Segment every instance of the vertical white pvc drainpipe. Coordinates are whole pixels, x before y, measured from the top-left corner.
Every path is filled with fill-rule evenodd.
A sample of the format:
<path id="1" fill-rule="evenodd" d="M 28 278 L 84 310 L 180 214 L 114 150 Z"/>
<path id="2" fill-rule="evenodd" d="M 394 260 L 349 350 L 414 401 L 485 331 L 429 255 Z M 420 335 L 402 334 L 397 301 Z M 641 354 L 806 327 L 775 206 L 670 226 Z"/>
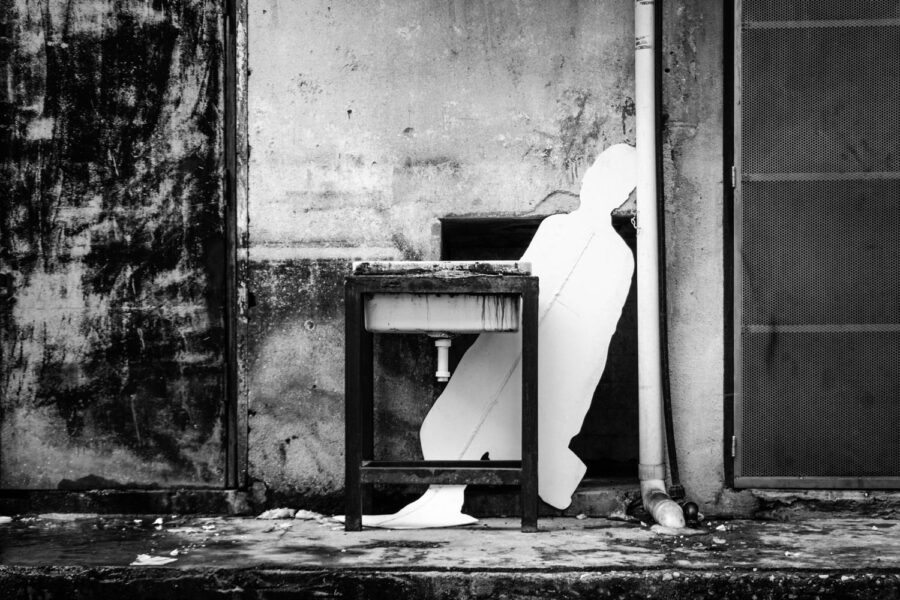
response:
<path id="1" fill-rule="evenodd" d="M 683 511 L 667 494 L 665 484 L 665 434 L 663 415 L 659 317 L 659 283 L 657 205 L 655 56 L 655 17 L 654 0 L 635 0 L 635 85 L 637 172 L 637 262 L 639 403 L 639 475 L 643 505 L 659 525 L 675 528 L 685 527 Z"/>

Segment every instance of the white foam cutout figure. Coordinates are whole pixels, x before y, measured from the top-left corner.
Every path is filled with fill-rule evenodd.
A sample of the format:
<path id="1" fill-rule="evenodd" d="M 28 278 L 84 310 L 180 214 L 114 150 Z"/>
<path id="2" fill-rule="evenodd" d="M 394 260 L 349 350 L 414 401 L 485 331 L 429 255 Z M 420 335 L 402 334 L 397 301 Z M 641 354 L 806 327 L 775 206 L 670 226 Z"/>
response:
<path id="1" fill-rule="evenodd" d="M 625 202 L 636 184 L 635 149 L 622 143 L 606 149 L 586 172 L 580 194 L 581 206 L 570 214 L 554 215 L 543 221 L 521 260 L 530 262 L 540 281 L 539 308 L 539 496 L 558 510 L 567 507 L 587 467 L 569 448 L 570 441 L 579 432 L 606 364 L 608 349 L 628 293 L 634 269 L 633 254 L 611 225 L 611 211 Z M 442 394 L 427 415 L 420 432 L 425 460 L 477 460 L 487 454 L 491 460 L 518 460 L 521 456 L 521 333 L 483 333 L 466 352 Z M 462 513 L 465 486 L 432 486 L 418 499 L 392 515 L 363 515 L 363 525 L 397 529 L 457 526 L 473 523 L 476 519 Z"/>

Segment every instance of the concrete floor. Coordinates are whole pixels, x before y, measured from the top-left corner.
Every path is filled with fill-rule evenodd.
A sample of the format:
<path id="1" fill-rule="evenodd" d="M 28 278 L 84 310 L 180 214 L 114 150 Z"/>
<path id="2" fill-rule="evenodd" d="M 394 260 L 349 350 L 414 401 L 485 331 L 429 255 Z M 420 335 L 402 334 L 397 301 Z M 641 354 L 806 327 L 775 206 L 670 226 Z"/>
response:
<path id="1" fill-rule="evenodd" d="M 750 598 L 900 598 L 900 522 L 892 518 L 835 516 L 795 521 L 708 521 L 681 535 L 663 534 L 640 522 L 570 518 L 542 519 L 540 533 L 523 535 L 514 519 L 487 519 L 472 527 L 437 530 L 344 532 L 340 524 L 327 517 L 279 520 L 162 516 L 162 523 L 153 525 L 158 516 L 54 515 L 14 519 L 0 528 L 0 598 L 91 597 L 289 598 L 293 597 L 380 598 L 430 597 L 453 598 L 587 597 Z M 140 554 L 173 561 L 163 566 L 131 566 Z"/>

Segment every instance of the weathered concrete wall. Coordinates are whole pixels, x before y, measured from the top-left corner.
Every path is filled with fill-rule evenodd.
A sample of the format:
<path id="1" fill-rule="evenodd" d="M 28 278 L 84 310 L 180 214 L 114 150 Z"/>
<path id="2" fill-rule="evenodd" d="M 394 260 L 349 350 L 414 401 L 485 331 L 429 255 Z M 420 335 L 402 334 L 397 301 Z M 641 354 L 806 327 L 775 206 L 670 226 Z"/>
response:
<path id="1" fill-rule="evenodd" d="M 341 2 L 274 0 L 249 6 L 250 272 L 251 332 L 242 387 L 250 396 L 250 475 L 280 493 L 323 499 L 340 492 L 343 472 L 343 330 L 341 282 L 353 258 L 439 258 L 442 216 L 545 215 L 575 208 L 581 172 L 603 147 L 633 140 L 632 5 L 627 2 L 488 0 Z M 221 98 L 218 7 L 204 1 L 48 3 L 0 2 L 0 52 L 10 71 L 2 100 L 0 219 L 0 369 L 2 462 L 0 480 L 5 487 L 56 487 L 61 481 L 94 474 L 94 484 L 221 484 L 222 338 L 222 217 L 219 184 Z M 676 432 L 684 484 L 706 511 L 741 509 L 744 496 L 723 492 L 723 147 L 724 50 L 722 5 L 682 0 L 663 3 L 664 143 L 672 384 Z M 395 336 L 379 343 L 379 453 L 396 457 L 418 454 L 417 427 L 435 395 L 430 346 L 423 338 Z"/>
<path id="2" fill-rule="evenodd" d="M 0 4 L 0 64 L 4 65 L 5 83 L 0 90 L 0 466 L 0 485 L 10 488 L 222 485 L 224 219 L 221 190 L 221 16 L 219 3 L 201 0 L 86 2 L 3 0 Z"/>
<path id="3" fill-rule="evenodd" d="M 251 3 L 249 18 L 250 251 L 252 292 L 257 306 L 251 312 L 251 342 L 248 360 L 250 400 L 250 475 L 278 491 L 318 498 L 341 491 L 343 476 L 343 351 L 342 280 L 352 258 L 436 259 L 440 253 L 440 218 L 452 215 L 509 215 L 550 214 L 575 208 L 581 174 L 601 149 L 618 142 L 633 142 L 633 10 L 630 2 L 573 0 L 567 2 L 464 0 L 416 2 L 393 0 L 370 3 L 308 1 Z M 418 454 L 417 429 L 434 396 L 432 354 L 424 339 L 385 336 L 380 349 L 378 394 L 390 400 L 378 412 L 379 452 L 396 457 Z"/>
<path id="4" fill-rule="evenodd" d="M 725 217 L 723 174 L 724 147 L 732 141 L 724 139 L 726 64 L 723 4 L 696 0 L 663 3 L 662 77 L 663 87 L 663 146 L 667 263 L 670 375 L 675 433 L 682 479 L 689 496 L 699 502 L 703 512 L 745 512 L 753 502 L 749 496 L 725 490 L 724 451 L 724 368 L 725 364 L 724 311 L 725 286 L 723 225 Z"/>

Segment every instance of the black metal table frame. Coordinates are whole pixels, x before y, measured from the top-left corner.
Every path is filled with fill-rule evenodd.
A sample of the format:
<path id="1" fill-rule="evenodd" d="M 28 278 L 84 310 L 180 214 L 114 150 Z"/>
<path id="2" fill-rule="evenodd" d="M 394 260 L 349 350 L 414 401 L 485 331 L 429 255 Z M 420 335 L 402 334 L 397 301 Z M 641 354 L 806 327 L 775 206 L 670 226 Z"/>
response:
<path id="1" fill-rule="evenodd" d="M 539 285 L 537 276 L 504 274 L 449 277 L 384 275 L 350 275 L 345 282 L 345 345 L 346 502 L 345 531 L 362 530 L 362 513 L 370 508 L 372 483 L 402 484 L 417 483 L 456 485 L 461 484 L 514 485 L 521 486 L 521 529 L 526 532 L 537 532 L 538 490 L 538 299 Z M 374 461 L 374 386 L 373 333 L 365 329 L 365 297 L 374 293 L 517 294 L 522 298 L 521 324 L 522 360 L 522 459 L 517 461 Z"/>

